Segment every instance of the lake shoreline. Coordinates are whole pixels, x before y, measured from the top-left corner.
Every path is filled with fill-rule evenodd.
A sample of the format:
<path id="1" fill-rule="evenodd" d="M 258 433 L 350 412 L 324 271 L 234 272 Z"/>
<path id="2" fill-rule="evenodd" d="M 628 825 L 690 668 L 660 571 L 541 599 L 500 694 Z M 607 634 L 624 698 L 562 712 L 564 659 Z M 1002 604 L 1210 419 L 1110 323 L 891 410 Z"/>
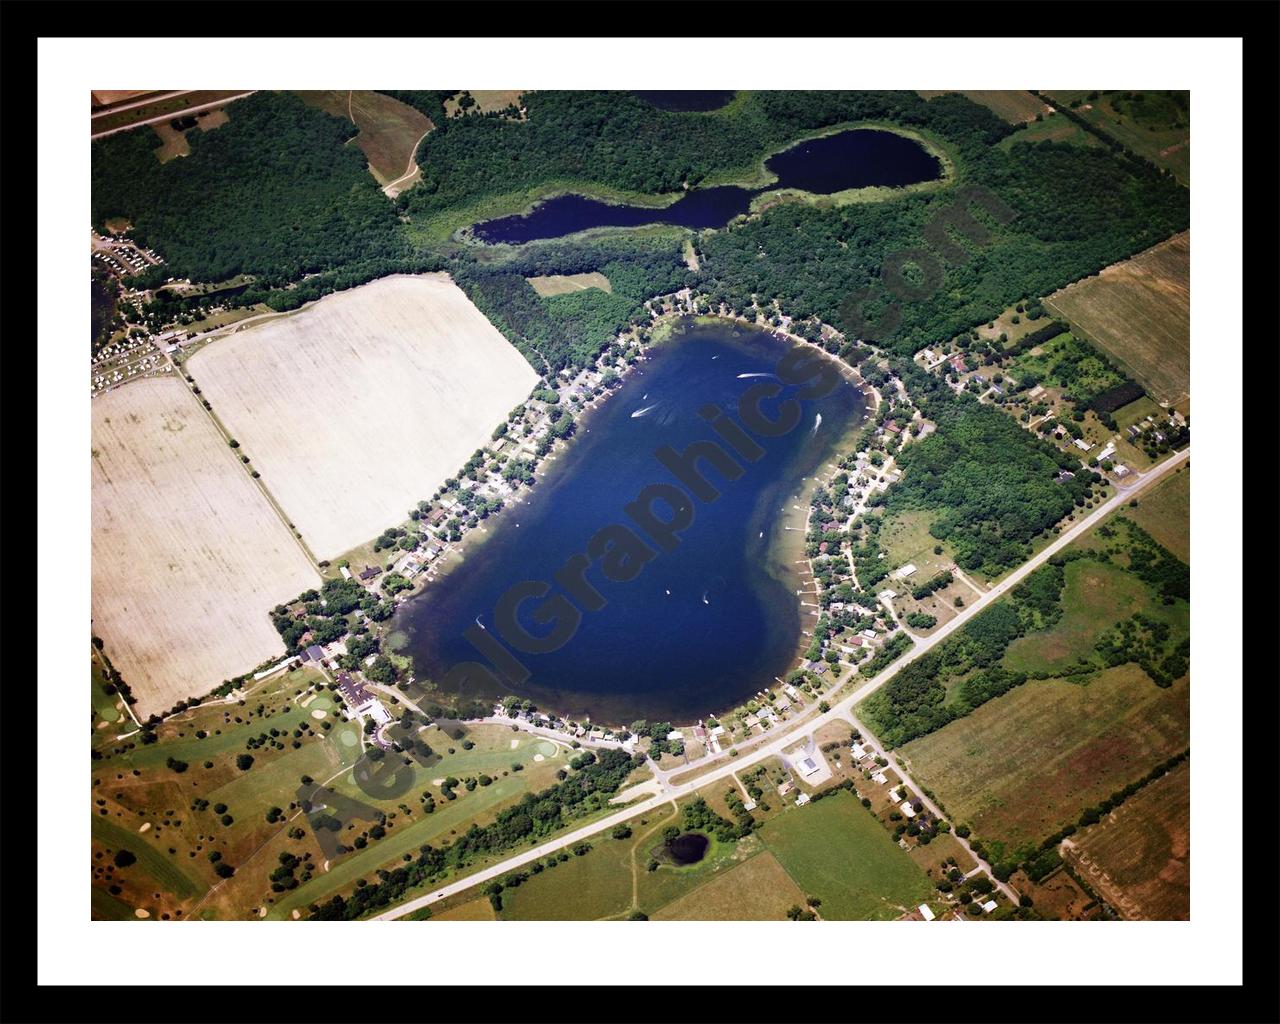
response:
<path id="1" fill-rule="evenodd" d="M 878 395 L 863 382 L 856 370 L 833 353 L 782 328 L 763 324 L 735 311 L 723 309 L 712 315 L 693 313 L 702 297 L 685 292 L 663 297 L 662 310 L 651 323 L 651 340 L 644 344 L 636 360 L 620 374 L 620 384 L 584 406 L 577 416 L 576 437 L 586 434 L 598 417 L 594 417 L 637 371 L 643 373 L 652 348 L 661 345 L 682 326 L 730 325 L 770 335 L 774 340 L 811 347 L 839 366 L 843 378 L 860 393 L 861 407 L 833 441 L 821 461 L 799 481 L 799 493 L 787 490 L 787 499 L 800 503 L 801 519 L 788 522 L 795 514 L 790 508 L 774 525 L 768 545 L 767 564 L 759 568 L 792 592 L 799 588 L 809 594 L 813 576 L 812 561 L 804 557 L 804 541 L 809 525 L 808 503 L 817 484 L 828 480 L 848 453 L 848 446 L 878 405 Z M 433 591 L 430 583 L 440 583 L 468 561 L 466 557 L 498 535 L 513 528 L 503 515 L 517 506 L 513 500 L 487 521 L 483 533 L 474 528 L 452 547 L 450 563 L 412 596 L 413 601 L 432 600 L 425 596 Z M 554 485 L 574 447 L 572 436 L 557 444 L 543 461 L 536 473 L 539 483 L 516 493 L 520 504 L 529 503 L 538 486 Z M 582 719 L 587 712 L 573 700 L 559 701 L 543 696 L 534 700 L 542 711 L 564 717 Z M 795 668 L 807 646 L 806 627 L 811 628 L 797 597 L 796 612 L 799 623 L 787 664 Z M 594 719 L 595 724 L 624 725 L 636 716 L 623 711 Z M 455 700 L 460 696 L 427 683 L 427 687 L 442 704 Z M 753 682 L 768 689 L 778 677 L 763 672 L 760 679 Z M 743 694 L 732 706 L 751 699 L 752 694 Z M 792 669 L 782 668 L 782 676 Z"/>

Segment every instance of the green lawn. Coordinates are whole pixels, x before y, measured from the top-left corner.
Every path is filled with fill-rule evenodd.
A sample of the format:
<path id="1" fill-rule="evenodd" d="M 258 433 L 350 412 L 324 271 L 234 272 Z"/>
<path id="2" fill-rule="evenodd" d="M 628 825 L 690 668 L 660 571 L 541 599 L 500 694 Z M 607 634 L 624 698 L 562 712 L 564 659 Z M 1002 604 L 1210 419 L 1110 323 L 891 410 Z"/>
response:
<path id="1" fill-rule="evenodd" d="M 851 794 L 841 791 L 804 807 L 793 808 L 767 822 L 757 833 L 801 890 L 822 900 L 819 912 L 823 918 L 837 920 L 889 920 L 925 901 L 934 891 L 925 874 L 876 819 Z"/>
<path id="2" fill-rule="evenodd" d="M 669 903 L 652 915 L 654 920 L 782 920 L 792 905 L 805 906 L 805 895 L 770 852 L 764 851 L 714 877 L 693 891 Z"/>
<path id="3" fill-rule="evenodd" d="M 95 813 L 92 817 L 91 832 L 92 837 L 113 852 L 125 847 L 137 857 L 136 863 L 119 870 L 122 877 L 132 880 L 139 874 L 145 874 L 156 882 L 160 888 L 182 899 L 193 897 L 204 891 L 205 887 L 188 877 L 168 854 L 156 848 L 146 833 L 131 832 Z"/>
<path id="4" fill-rule="evenodd" d="M 94 659 L 91 669 L 91 683 L 92 705 L 96 716 L 99 720 L 114 724 L 121 723 L 122 717 L 128 714 L 116 709 L 116 702 L 120 699 L 118 695 L 108 695 L 103 689 L 105 678 L 100 664 Z M 113 735 L 121 729 L 112 729 L 110 725 L 106 728 L 102 729 L 100 733 Z"/>
<path id="5" fill-rule="evenodd" d="M 1068 563 L 1064 568 L 1065 582 L 1062 595 L 1063 611 L 1061 619 L 1049 630 L 1029 634 L 1014 641 L 1005 653 L 1004 664 L 1014 671 L 1063 673 L 1073 667 L 1079 659 L 1093 660 L 1094 644 L 1101 633 L 1137 612 L 1153 612 L 1153 600 L 1147 585 L 1121 568 L 1089 559 L 1081 559 Z"/>

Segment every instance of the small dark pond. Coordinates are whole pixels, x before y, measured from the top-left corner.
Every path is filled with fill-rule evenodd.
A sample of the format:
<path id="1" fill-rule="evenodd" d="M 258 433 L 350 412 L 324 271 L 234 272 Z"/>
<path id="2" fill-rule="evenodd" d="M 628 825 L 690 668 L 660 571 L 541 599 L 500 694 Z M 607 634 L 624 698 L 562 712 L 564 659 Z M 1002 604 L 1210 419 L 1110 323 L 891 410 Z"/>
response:
<path id="1" fill-rule="evenodd" d="M 665 850 L 673 863 L 683 866 L 699 862 L 703 859 L 709 846 L 709 838 L 701 833 L 684 833 L 664 844 Z"/>
<path id="2" fill-rule="evenodd" d="M 665 110 L 687 112 L 703 112 L 718 109 L 726 105 L 737 93 L 733 90 L 676 90 L 674 91 L 635 91 L 635 95 L 655 106 Z"/>

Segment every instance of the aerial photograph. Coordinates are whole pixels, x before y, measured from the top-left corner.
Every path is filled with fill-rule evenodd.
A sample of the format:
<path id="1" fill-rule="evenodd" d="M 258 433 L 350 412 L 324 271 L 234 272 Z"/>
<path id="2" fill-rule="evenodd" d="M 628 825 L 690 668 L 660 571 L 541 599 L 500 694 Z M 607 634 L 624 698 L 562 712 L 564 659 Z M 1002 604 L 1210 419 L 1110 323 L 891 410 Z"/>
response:
<path id="1" fill-rule="evenodd" d="M 1037 73 L 1086 82 L 1073 90 L 92 90 L 88 97 L 91 309 L 87 412 L 91 487 L 91 623 L 85 651 L 91 707 L 87 856 L 92 921 L 531 921 L 1188 922 L 1191 917 L 1191 90 L 1095 88 L 1064 60 Z M 181 82 L 180 60 L 145 73 Z"/>

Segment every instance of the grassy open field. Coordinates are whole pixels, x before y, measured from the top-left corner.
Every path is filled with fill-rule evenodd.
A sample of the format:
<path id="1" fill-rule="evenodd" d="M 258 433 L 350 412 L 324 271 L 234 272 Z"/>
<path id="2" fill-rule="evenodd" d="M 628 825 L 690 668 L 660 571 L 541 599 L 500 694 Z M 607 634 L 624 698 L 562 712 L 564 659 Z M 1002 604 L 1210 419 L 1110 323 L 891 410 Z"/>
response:
<path id="1" fill-rule="evenodd" d="M 1043 121 L 1030 121 L 998 143 L 996 148 L 1006 150 L 1018 143 L 1034 143 L 1048 141 L 1084 146 L 1100 147 L 1104 144 L 1094 135 L 1060 113 L 1045 114 Z"/>
<path id="2" fill-rule="evenodd" d="M 471 108 L 472 112 L 486 113 L 505 110 L 511 103 L 520 106 L 520 98 L 524 90 L 469 90 L 475 102 L 475 106 Z M 444 106 L 447 114 L 452 117 L 458 109 L 457 96 L 445 101 Z"/>
<path id="3" fill-rule="evenodd" d="M 923 871 L 896 843 L 880 822 L 851 795 L 841 791 L 805 807 L 791 809 L 766 822 L 759 833 L 766 846 L 805 893 L 821 898 L 820 915 L 827 920 L 887 920 L 896 918 L 928 898 L 934 890 Z"/>
<path id="4" fill-rule="evenodd" d="M 399 865 L 405 853 L 414 854 L 423 843 L 445 844 L 473 823 L 486 824 L 502 808 L 526 794 L 555 784 L 554 771 L 565 766 L 568 759 L 563 748 L 546 755 L 547 741 L 497 725 L 466 725 L 464 739 L 473 744 L 470 750 L 434 726 L 421 736 L 441 759 L 428 766 L 412 765 L 412 784 L 406 794 L 386 801 L 373 799 L 353 782 L 349 771 L 330 782 L 337 793 L 381 809 L 397 824 L 386 837 L 356 853 L 346 855 L 307 884 L 274 900 L 270 913 L 271 918 L 283 918 L 313 902 L 323 902 L 361 877 L 371 877 L 376 868 Z M 487 773 L 494 782 L 468 790 L 460 784 L 454 801 L 445 799 L 436 780 L 453 776 L 461 780 Z M 420 813 L 420 796 L 427 790 L 434 794 L 435 812 Z M 343 751 L 349 763 L 359 756 L 359 746 Z M 522 764 L 522 771 L 512 771 L 513 762 Z M 411 813 L 405 814 L 402 804 L 410 808 Z"/>
<path id="5" fill-rule="evenodd" d="M 107 392 L 92 401 L 92 630 L 104 640 L 106 652 L 132 689 L 140 717 L 166 709 L 178 700 L 198 695 L 282 652 L 284 647 L 268 617 L 268 609 L 317 583 L 317 574 L 191 394 L 177 380 L 149 379 Z"/>
<path id="6" fill-rule="evenodd" d="M 1159 689 L 1137 665 L 1126 664 L 1100 672 L 1086 684 L 1058 679 L 1032 680 L 981 706 L 970 714 L 901 748 L 907 767 L 921 785 L 933 791 L 955 821 L 968 824 L 993 850 L 1037 843 L 1063 825 L 1076 820 L 1082 810 L 1144 775 L 1158 762 L 1184 750 L 1189 742 L 1189 681 L 1185 676 L 1168 689 Z"/>
<path id="7" fill-rule="evenodd" d="M 1013 641 L 1005 655 L 1004 664 L 1014 671 L 1065 674 L 1081 659 L 1091 659 L 1095 642 L 1101 633 L 1138 612 L 1164 619 L 1165 609 L 1142 581 L 1119 566 L 1082 558 L 1066 564 L 1062 601 L 1064 608 L 1061 619 L 1050 629 L 1031 633 Z M 1183 622 L 1186 617 L 1183 604 Z"/>
<path id="8" fill-rule="evenodd" d="M 1190 911 L 1190 761 L 1185 761 L 1163 777 L 1154 781 L 1096 824 L 1077 833 L 1064 844 L 1064 857 L 1088 884 L 1127 920 L 1189 920 Z"/>
<path id="9" fill-rule="evenodd" d="M 1137 92 L 1109 91 L 1093 97 L 1082 91 L 1055 91 L 1045 94 L 1065 106 L 1077 99 L 1081 102 L 1073 110 L 1101 131 L 1137 154 L 1168 170 L 1182 184 L 1189 185 L 1190 159 L 1189 98 L 1185 92 L 1171 96 L 1164 92 L 1151 90 Z"/>
<path id="10" fill-rule="evenodd" d="M 1137 508 L 1126 508 L 1125 515 L 1133 520 L 1176 556 L 1190 564 L 1190 516 L 1191 512 L 1190 471 L 1189 464 L 1175 472 L 1142 495 Z"/>
<path id="11" fill-rule="evenodd" d="M 986 106 L 1010 124 L 1020 124 L 1034 120 L 1037 114 L 1046 114 L 1048 106 L 1029 92 L 1020 90 L 962 90 L 960 93 L 976 103 Z M 945 93 L 942 91 L 918 91 L 923 98 L 929 99 Z"/>
<path id="12" fill-rule="evenodd" d="M 1189 314 L 1190 298 L 1190 234 L 1188 230 L 1124 262 L 1104 269 L 1100 274 L 1075 283 L 1045 299 L 1045 306 L 1070 322 L 1073 329 L 1108 353 L 1159 401 L 1185 412 L 1188 408 L 1190 380 Z"/>
<path id="13" fill-rule="evenodd" d="M 244 329 L 202 349 L 186 363 L 216 413 L 251 458 L 271 492 L 320 559 L 330 559 L 380 533 L 457 470 L 537 381 L 534 371 L 445 274 L 396 275 L 326 297 L 297 314 Z"/>
<path id="14" fill-rule="evenodd" d="M 351 121 L 361 130 L 353 141 L 367 156 L 370 171 L 380 185 L 386 185 L 412 171 L 417 142 L 434 127 L 432 122 L 421 112 L 394 98 L 378 92 L 358 90 L 299 91 L 303 101 L 334 115 Z"/>
<path id="15" fill-rule="evenodd" d="M 806 895 L 771 853 L 762 852 L 707 882 L 695 890 L 671 902 L 653 915 L 653 920 L 783 920 L 792 905 L 804 906 Z"/>
<path id="16" fill-rule="evenodd" d="M 613 291 L 609 281 L 604 274 L 597 272 L 569 275 L 553 275 L 525 278 L 540 296 L 544 297 L 571 293 L 592 288 L 597 288 L 607 292 Z"/>

